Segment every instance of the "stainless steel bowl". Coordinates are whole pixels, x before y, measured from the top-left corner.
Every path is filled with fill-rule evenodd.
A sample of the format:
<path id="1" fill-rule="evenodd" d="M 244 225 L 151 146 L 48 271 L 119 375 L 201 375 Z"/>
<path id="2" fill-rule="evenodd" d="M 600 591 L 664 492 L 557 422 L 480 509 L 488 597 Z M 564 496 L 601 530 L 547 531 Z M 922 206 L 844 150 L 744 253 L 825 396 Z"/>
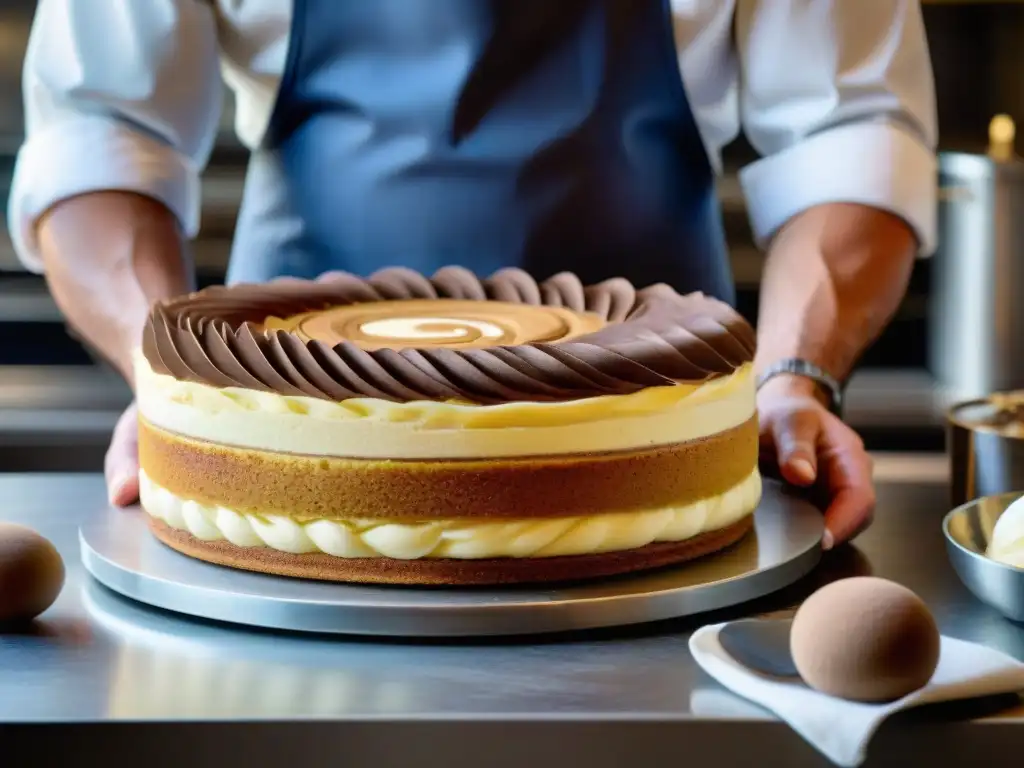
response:
<path id="1" fill-rule="evenodd" d="M 1024 622 L 1024 569 L 998 562 L 985 555 L 995 523 L 1010 505 L 1024 494 L 1015 492 L 977 498 L 954 509 L 942 520 L 948 555 L 955 570 L 961 580 L 975 596 L 1011 620 Z"/>
<path id="2" fill-rule="evenodd" d="M 985 398 L 954 404 L 947 414 L 948 432 L 948 446 L 951 465 L 951 505 L 956 506 L 981 497 L 1011 492 L 1024 492 L 1024 390 L 994 394 Z"/>

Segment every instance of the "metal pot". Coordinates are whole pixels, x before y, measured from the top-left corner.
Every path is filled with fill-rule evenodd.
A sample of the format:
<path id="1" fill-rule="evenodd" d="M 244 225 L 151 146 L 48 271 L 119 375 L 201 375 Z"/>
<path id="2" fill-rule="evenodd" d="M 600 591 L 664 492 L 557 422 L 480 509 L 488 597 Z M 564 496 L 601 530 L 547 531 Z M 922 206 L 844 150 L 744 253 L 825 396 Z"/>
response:
<path id="1" fill-rule="evenodd" d="M 1014 123 L 1006 116 L 996 116 L 991 123 L 989 154 L 944 153 L 939 156 L 940 185 L 938 214 L 939 246 L 932 260 L 932 284 L 930 301 L 929 366 L 938 383 L 958 398 L 984 397 L 990 393 L 1024 388 L 1024 306 L 1019 289 L 1024 283 L 1024 162 L 1013 153 Z"/>
<path id="2" fill-rule="evenodd" d="M 1024 391 L 1018 390 L 955 404 L 947 414 L 948 446 L 951 465 L 951 494 L 952 506 L 959 506 L 977 498 L 1024 490 Z"/>

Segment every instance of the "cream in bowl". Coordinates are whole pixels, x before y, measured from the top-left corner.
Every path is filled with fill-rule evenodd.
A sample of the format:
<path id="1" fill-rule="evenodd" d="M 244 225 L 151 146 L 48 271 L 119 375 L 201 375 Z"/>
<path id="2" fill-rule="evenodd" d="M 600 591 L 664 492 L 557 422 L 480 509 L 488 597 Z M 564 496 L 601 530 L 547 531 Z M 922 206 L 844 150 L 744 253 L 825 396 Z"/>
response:
<path id="1" fill-rule="evenodd" d="M 1009 505 L 996 520 L 988 537 L 988 544 L 984 554 L 991 559 L 1001 563 L 1019 568 L 1024 568 L 1024 496 Z"/>
<path id="2" fill-rule="evenodd" d="M 943 526 L 947 552 L 952 566 L 963 583 L 977 597 L 1014 621 L 1024 622 L 1024 512 L 1021 492 L 1015 492 L 982 497 L 966 503 L 952 510 L 944 519 Z"/>

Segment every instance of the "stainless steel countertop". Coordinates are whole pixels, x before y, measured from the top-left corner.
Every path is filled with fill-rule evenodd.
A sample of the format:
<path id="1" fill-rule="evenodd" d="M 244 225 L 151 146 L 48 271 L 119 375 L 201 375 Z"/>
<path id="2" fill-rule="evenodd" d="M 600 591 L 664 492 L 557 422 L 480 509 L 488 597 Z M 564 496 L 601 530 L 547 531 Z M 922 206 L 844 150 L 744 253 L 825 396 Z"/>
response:
<path id="1" fill-rule="evenodd" d="M 684 754 L 687 764 L 746 765 L 772 754 L 783 765 L 825 765 L 816 753 L 780 723 L 717 686 L 692 663 L 686 644 L 690 632 L 702 623 L 753 614 L 788 614 L 811 589 L 832 578 L 869 572 L 905 583 L 928 600 L 945 634 L 985 643 L 1024 660 L 1024 628 L 1009 623 L 971 597 L 947 565 L 939 524 L 947 505 L 943 457 L 880 456 L 877 465 L 880 499 L 877 523 L 852 546 L 830 555 L 815 575 L 776 596 L 701 619 L 553 639 L 482 642 L 385 642 L 294 636 L 201 623 L 135 605 L 96 586 L 80 568 L 77 523 L 104 503 L 101 479 L 91 475 L 0 475 L 0 519 L 30 524 L 54 541 L 66 559 L 69 577 L 63 595 L 31 634 L 0 634 L 0 742 L 6 751 L 20 744 L 34 750 L 33 765 L 64 765 L 59 755 L 82 749 L 109 765 L 221 765 L 226 756 L 246 765 L 320 764 L 442 765 L 677 765 Z M 872 765 L 922 764 L 1017 765 L 1024 750 L 1024 704 L 996 716 L 985 710 L 959 708 L 909 716 L 884 727 L 874 744 Z M 987 715 L 966 723 L 964 716 Z"/>

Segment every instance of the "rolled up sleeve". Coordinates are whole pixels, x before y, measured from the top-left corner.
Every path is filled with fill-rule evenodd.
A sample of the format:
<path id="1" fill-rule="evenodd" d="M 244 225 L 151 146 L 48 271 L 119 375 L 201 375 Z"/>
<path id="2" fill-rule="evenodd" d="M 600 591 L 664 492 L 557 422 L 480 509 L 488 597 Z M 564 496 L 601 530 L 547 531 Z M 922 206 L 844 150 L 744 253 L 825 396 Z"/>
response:
<path id="1" fill-rule="evenodd" d="M 747 137 L 763 158 L 742 169 L 740 178 L 757 241 L 765 245 L 788 219 L 813 206 L 831 202 L 859 203 L 888 211 L 904 219 L 915 232 L 923 255 L 933 252 L 936 242 L 937 135 L 933 77 L 919 3 L 911 0 L 870 0 L 825 2 L 808 0 L 738 0 L 736 15 L 737 43 L 741 66 L 741 120 Z"/>
<path id="2" fill-rule="evenodd" d="M 197 0 L 147 0 L 143 3 L 121 3 L 114 0 L 41 0 L 38 4 L 24 66 L 23 81 L 26 117 L 26 138 L 18 153 L 9 203 L 8 222 L 16 253 L 27 270 L 42 271 L 35 230 L 39 218 L 57 202 L 88 192 L 104 190 L 131 191 L 154 198 L 168 207 L 189 237 L 198 232 L 200 204 L 199 176 L 208 158 L 217 129 L 222 102 L 215 21 L 210 6 Z"/>

